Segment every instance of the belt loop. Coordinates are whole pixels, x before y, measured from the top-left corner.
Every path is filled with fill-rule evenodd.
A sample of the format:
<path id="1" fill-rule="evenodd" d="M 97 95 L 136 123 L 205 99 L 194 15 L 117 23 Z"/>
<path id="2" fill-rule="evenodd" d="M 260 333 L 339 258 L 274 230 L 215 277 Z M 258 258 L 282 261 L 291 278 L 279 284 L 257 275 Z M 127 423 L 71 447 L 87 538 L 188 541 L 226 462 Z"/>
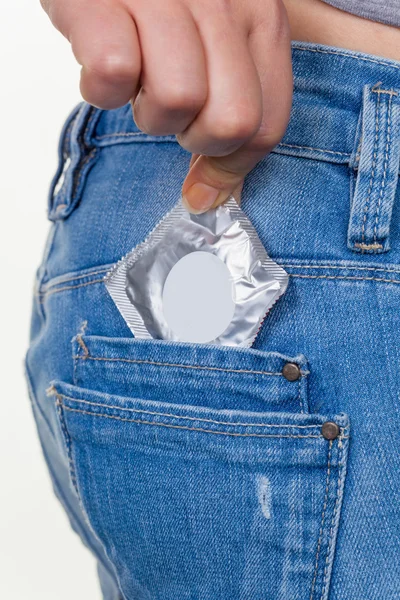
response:
<path id="1" fill-rule="evenodd" d="M 373 86 L 365 85 L 363 92 L 363 102 L 361 118 L 361 142 L 357 139 L 351 162 L 358 171 L 351 208 L 348 232 L 348 247 L 355 252 L 372 254 L 386 252 L 390 249 L 389 239 L 391 215 L 398 181 L 400 164 L 400 89 L 385 89 L 381 81 Z"/>

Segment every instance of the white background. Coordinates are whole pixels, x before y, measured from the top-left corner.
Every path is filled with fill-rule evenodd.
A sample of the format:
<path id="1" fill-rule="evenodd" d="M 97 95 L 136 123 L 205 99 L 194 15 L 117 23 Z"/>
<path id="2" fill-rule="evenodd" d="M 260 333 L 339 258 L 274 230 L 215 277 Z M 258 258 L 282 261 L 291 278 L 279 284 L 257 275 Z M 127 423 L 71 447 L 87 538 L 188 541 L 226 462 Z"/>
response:
<path id="1" fill-rule="evenodd" d="M 46 216 L 47 188 L 56 167 L 58 138 L 64 119 L 79 100 L 79 68 L 75 63 L 67 41 L 53 28 L 41 8 L 38 0 L 14 0 L 7 3 L 3 0 L 0 15 L 0 62 L 1 72 L 0 95 L 0 279 L 0 371 L 1 375 L 0 484 L 0 599 L 9 600 L 99 600 L 100 596 L 94 561 L 70 527 L 61 507 L 53 494 L 36 433 L 23 375 L 23 360 L 28 342 L 31 296 L 34 273 L 40 260 L 48 227 Z"/>

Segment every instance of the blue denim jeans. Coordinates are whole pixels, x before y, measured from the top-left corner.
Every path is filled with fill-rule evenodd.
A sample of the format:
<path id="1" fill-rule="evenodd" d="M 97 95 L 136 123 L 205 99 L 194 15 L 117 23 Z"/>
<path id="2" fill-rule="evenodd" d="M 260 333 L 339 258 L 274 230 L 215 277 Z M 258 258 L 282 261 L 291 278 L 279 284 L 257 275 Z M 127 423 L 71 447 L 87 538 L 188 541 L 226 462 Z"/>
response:
<path id="1" fill-rule="evenodd" d="M 398 188 L 400 145 L 400 63 L 327 47 L 293 43 L 295 87 L 292 115 L 284 140 L 246 178 L 242 205 L 272 258 L 290 273 L 289 289 L 267 316 L 252 349 L 134 339 L 106 290 L 103 278 L 112 265 L 143 240 L 177 200 L 190 158 L 171 136 L 153 137 L 137 130 L 129 107 L 105 112 L 82 103 L 69 117 L 61 137 L 59 167 L 51 189 L 49 207 L 51 230 L 43 260 L 37 274 L 30 345 L 26 362 L 34 414 L 54 488 L 74 528 L 96 557 L 105 600 L 398 600 L 400 596 L 400 203 Z M 334 435 L 326 435 L 326 421 L 335 422 Z"/>

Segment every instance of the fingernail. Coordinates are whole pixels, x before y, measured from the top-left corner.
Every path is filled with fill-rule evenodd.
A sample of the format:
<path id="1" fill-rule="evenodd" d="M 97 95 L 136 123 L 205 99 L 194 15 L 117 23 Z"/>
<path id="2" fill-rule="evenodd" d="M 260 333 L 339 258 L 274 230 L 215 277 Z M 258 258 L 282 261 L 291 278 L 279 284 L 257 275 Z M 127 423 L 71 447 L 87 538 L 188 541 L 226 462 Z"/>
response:
<path id="1" fill-rule="evenodd" d="M 204 212 L 210 208 L 216 201 L 221 191 L 204 183 L 194 183 L 186 192 L 183 199 L 190 208 L 197 212 Z"/>

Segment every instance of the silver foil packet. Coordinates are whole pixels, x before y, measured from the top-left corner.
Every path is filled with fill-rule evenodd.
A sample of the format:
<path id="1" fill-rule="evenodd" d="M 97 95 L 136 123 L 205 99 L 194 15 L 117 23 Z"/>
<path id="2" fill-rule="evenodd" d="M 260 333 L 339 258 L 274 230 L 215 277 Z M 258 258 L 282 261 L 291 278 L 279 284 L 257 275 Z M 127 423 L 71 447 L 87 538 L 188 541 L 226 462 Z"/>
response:
<path id="1" fill-rule="evenodd" d="M 267 313 L 287 288 L 288 274 L 268 256 L 254 228 L 232 196 L 225 204 L 200 215 L 194 215 L 188 212 L 180 200 L 154 229 L 145 241 L 128 253 L 106 276 L 105 283 L 110 294 L 135 337 L 247 347 L 251 346 Z"/>

